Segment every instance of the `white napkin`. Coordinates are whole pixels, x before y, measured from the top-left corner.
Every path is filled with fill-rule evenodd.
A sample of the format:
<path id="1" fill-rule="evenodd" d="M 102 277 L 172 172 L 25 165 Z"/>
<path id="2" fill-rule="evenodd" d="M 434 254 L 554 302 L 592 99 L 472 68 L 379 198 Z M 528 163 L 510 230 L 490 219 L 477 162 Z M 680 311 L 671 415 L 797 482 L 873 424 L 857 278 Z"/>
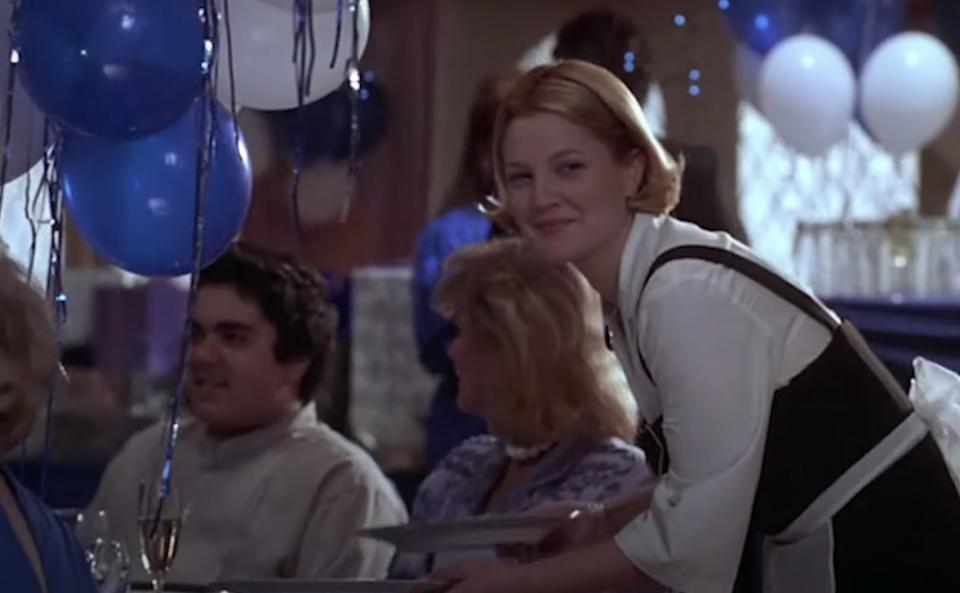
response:
<path id="1" fill-rule="evenodd" d="M 924 420 L 946 459 L 955 483 L 960 491 L 960 375 L 936 363 L 918 356 L 914 361 L 914 377 L 911 382 L 909 397 L 918 415 Z"/>

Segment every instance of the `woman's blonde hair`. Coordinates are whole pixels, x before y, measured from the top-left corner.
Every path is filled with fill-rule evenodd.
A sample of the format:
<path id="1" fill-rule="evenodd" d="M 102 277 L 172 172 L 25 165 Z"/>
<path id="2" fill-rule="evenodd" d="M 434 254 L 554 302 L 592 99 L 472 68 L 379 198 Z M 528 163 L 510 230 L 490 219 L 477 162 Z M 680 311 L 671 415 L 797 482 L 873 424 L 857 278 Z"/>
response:
<path id="1" fill-rule="evenodd" d="M 50 387 L 57 367 L 57 347 L 54 328 L 48 306 L 40 294 L 25 280 L 23 270 L 0 250 L 0 453 L 7 451 L 23 439 L 29 431 L 36 413 L 40 395 Z"/>
<path id="2" fill-rule="evenodd" d="M 494 128 L 494 170 L 501 202 L 506 199 L 503 145 L 506 130 L 514 119 L 541 113 L 552 113 L 588 129 L 610 149 L 617 158 L 625 159 L 638 150 L 644 155 L 645 175 L 635 194 L 625 197 L 628 209 L 657 215 L 670 213 L 679 202 L 683 162 L 682 157 L 676 160 L 665 150 L 653 133 L 638 101 L 625 84 L 604 68 L 579 60 L 565 60 L 532 69 L 516 82 L 511 92 L 500 106 Z M 500 210 L 493 217 L 508 215 Z"/>
<path id="3" fill-rule="evenodd" d="M 591 306 L 600 304 L 590 299 L 589 285 L 572 266 L 551 264 L 543 261 L 520 238 L 505 238 L 465 247 L 449 258 L 435 293 L 435 303 L 438 310 L 470 328 L 494 356 L 503 372 L 502 406 L 496 415 L 500 425 L 490 428 L 515 444 L 540 444 L 571 435 L 592 438 L 619 437 L 632 440 L 636 430 L 635 404 L 628 392 L 617 388 L 622 384 L 610 379 L 612 354 L 603 345 L 602 334 L 587 322 Z"/>

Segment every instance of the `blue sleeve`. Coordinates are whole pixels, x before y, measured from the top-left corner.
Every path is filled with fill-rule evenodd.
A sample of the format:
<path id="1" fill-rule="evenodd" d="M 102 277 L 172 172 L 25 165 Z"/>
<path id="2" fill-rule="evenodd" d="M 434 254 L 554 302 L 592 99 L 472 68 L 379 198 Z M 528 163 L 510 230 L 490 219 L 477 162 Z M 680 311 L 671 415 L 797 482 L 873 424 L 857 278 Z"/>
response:
<path id="1" fill-rule="evenodd" d="M 70 529 L 45 506 L 39 498 L 11 477 L 9 473 L 4 473 L 16 497 L 22 514 L 30 529 L 37 551 L 41 558 L 48 593 L 96 593 L 97 589 L 84 553 Z M 4 579 L 0 577 L 0 584 L 5 584 Z M 17 588 L 13 590 L 30 590 Z"/>
<path id="2" fill-rule="evenodd" d="M 428 224 L 418 239 L 413 274 L 412 295 L 415 335 L 419 358 L 424 367 L 434 374 L 445 375 L 452 373 L 452 367 L 447 354 L 447 348 L 455 336 L 455 327 L 433 309 L 432 302 L 433 293 L 442 273 L 444 261 L 453 253 L 465 245 L 485 240 L 490 234 L 490 222 L 474 208 L 468 207 L 452 211 Z"/>
<path id="3" fill-rule="evenodd" d="M 436 312 L 432 305 L 432 295 L 442 269 L 442 263 L 450 253 L 442 235 L 442 229 L 432 224 L 424 230 L 418 240 L 416 256 L 413 274 L 412 295 L 415 335 L 419 359 L 425 368 L 432 373 L 440 375 L 448 374 L 452 371 L 450 362 L 446 355 L 446 350 L 453 338 L 454 329 L 451 323 Z"/>

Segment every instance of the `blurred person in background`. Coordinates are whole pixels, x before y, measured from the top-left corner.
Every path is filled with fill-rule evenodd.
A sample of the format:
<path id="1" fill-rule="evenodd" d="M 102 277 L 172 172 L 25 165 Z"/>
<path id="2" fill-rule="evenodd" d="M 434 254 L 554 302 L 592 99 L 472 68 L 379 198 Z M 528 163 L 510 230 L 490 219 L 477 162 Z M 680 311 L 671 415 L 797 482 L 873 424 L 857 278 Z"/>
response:
<path id="1" fill-rule="evenodd" d="M 497 230 L 479 208 L 488 197 L 495 194 L 492 161 L 492 132 L 498 105 L 509 90 L 516 75 L 501 75 L 486 78 L 477 85 L 467 122 L 467 128 L 457 173 L 438 216 L 427 224 L 418 237 L 414 269 L 413 296 L 415 335 L 420 361 L 427 370 L 438 377 L 439 381 L 426 421 L 426 468 L 430 469 L 454 447 L 467 438 L 485 431 L 484 420 L 473 414 L 462 411 L 456 406 L 457 378 L 447 352 L 455 330 L 449 321 L 436 313 L 432 307 L 433 293 L 446 258 L 463 246 L 487 240 Z"/>

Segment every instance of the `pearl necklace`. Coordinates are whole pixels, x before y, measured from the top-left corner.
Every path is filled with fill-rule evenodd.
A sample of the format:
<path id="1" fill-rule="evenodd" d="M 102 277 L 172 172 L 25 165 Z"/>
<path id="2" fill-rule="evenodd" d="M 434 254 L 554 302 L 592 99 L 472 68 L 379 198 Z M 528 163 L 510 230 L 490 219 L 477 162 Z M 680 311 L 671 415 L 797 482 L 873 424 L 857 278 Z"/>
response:
<path id="1" fill-rule="evenodd" d="M 528 447 L 505 444 L 505 453 L 508 458 L 517 462 L 529 462 L 540 458 L 548 452 L 556 444 L 552 442 L 544 444 Z"/>

